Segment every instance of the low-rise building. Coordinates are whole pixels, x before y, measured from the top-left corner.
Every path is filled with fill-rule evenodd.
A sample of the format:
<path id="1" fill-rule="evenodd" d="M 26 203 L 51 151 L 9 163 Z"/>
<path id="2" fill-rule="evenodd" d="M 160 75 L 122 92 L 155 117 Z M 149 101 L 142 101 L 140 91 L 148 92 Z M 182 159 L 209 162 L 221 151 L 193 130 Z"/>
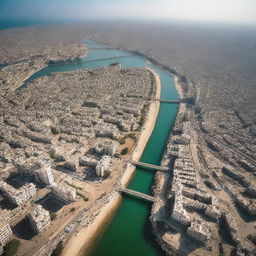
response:
<path id="1" fill-rule="evenodd" d="M 93 157 L 84 156 L 80 158 L 79 161 L 79 165 L 81 166 L 85 166 L 96 167 L 97 163 L 97 159 Z"/>
<path id="2" fill-rule="evenodd" d="M 106 155 L 102 156 L 102 157 L 100 161 L 99 160 L 96 166 L 96 175 L 99 177 L 103 177 L 105 173 L 105 172 L 109 167 L 111 157 Z"/>
<path id="3" fill-rule="evenodd" d="M 28 216 L 33 229 L 37 234 L 44 230 L 45 229 L 49 226 L 51 221 L 49 212 L 46 210 L 40 205 L 37 205 Z"/>
<path id="4" fill-rule="evenodd" d="M 0 246 L 4 247 L 11 239 L 13 235 L 13 233 L 9 224 L 5 221 L 2 221 L 1 219 L 0 226 Z"/>

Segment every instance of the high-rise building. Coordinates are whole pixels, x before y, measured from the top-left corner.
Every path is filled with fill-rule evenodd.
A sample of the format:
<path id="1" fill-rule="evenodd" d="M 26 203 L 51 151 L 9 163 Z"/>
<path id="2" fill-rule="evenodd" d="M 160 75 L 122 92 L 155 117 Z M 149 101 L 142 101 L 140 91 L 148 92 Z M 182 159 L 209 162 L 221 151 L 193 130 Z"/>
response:
<path id="1" fill-rule="evenodd" d="M 96 175 L 100 177 L 103 177 L 105 173 L 105 172 L 109 167 L 111 157 L 106 155 L 103 155 L 100 161 L 99 160 L 96 166 Z"/>

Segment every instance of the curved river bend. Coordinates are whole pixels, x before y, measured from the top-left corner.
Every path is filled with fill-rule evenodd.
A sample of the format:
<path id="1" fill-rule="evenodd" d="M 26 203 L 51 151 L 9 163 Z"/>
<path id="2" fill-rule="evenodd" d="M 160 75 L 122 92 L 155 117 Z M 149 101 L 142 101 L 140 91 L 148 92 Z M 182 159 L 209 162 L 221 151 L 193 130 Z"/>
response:
<path id="1" fill-rule="evenodd" d="M 94 256 L 155 256 L 163 254 L 154 239 L 149 218 L 151 206 L 149 203 L 124 196 L 122 202 L 111 222 L 97 243 L 91 255 Z M 48 75 L 53 72 L 73 71 L 79 69 L 92 69 L 106 66 L 112 63 L 117 62 L 121 64 L 123 68 L 130 67 L 149 67 L 157 72 L 161 80 L 161 99 L 179 100 L 178 94 L 175 88 L 172 76 L 167 72 L 157 66 L 151 64 L 144 58 L 140 56 L 126 56 L 131 54 L 125 51 L 115 49 L 100 43 L 90 40 L 84 42 L 89 49 L 87 56 L 79 62 L 66 64 L 62 64 L 50 66 L 38 71 L 29 78 L 21 88 L 28 82 L 38 77 Z M 159 112 L 155 127 L 141 158 L 141 161 L 157 165 L 160 164 L 161 159 L 170 130 L 172 128 L 178 108 L 178 104 L 161 103 Z M 154 173 L 141 168 L 137 168 L 134 176 L 128 187 L 144 193 L 151 194 L 151 186 L 153 185 Z"/>

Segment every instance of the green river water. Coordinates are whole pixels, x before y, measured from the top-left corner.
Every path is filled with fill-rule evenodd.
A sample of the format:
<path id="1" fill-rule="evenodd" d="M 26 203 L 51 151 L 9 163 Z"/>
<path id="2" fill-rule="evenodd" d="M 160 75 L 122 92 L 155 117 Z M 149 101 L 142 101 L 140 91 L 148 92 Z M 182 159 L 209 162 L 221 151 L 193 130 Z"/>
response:
<path id="1" fill-rule="evenodd" d="M 106 229 L 102 233 L 102 237 L 95 243 L 95 247 L 91 255 L 94 256 L 152 256 L 163 255 L 163 253 L 157 245 L 154 239 L 149 219 L 151 204 L 134 198 L 124 196 L 121 204 L 111 222 Z M 53 72 L 68 71 L 87 68 L 91 69 L 105 66 L 115 62 L 119 62 L 123 68 L 130 67 L 149 67 L 156 71 L 160 77 L 162 86 L 161 91 L 161 99 L 165 99 L 178 100 L 178 94 L 175 88 L 172 76 L 167 72 L 157 66 L 148 63 L 146 59 L 140 56 L 133 56 L 108 60 L 99 60 L 104 58 L 125 56 L 129 55 L 129 52 L 113 49 L 92 49 L 95 48 L 106 47 L 106 45 L 90 40 L 84 41 L 89 49 L 87 56 L 81 62 L 49 66 L 37 72 L 28 79 L 24 84 L 40 76 L 48 75 Z M 172 128 L 178 108 L 177 104 L 160 103 L 160 109 L 154 130 L 142 155 L 141 161 L 144 162 L 158 165 L 160 162 L 171 127 Z M 128 187 L 144 193 L 151 194 L 151 188 L 153 184 L 154 173 L 148 170 L 137 168 L 134 176 Z"/>

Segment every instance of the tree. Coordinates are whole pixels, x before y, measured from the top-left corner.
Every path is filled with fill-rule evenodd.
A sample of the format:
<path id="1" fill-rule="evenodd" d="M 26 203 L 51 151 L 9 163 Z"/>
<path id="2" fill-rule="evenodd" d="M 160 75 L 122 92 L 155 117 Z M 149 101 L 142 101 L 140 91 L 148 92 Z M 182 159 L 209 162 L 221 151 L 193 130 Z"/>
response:
<path id="1" fill-rule="evenodd" d="M 12 256 L 16 255 L 17 252 L 20 245 L 21 244 L 19 240 L 14 239 L 12 240 L 8 243 L 6 244 L 5 249 L 4 256 Z"/>
<path id="2" fill-rule="evenodd" d="M 128 152 L 128 148 L 127 147 L 125 148 L 121 151 L 121 155 L 126 155 Z"/>
<path id="3" fill-rule="evenodd" d="M 63 246 L 63 242 L 61 242 L 63 241 L 59 242 L 57 246 L 53 251 L 51 255 L 52 256 L 60 256 L 62 251 L 64 247 Z"/>

